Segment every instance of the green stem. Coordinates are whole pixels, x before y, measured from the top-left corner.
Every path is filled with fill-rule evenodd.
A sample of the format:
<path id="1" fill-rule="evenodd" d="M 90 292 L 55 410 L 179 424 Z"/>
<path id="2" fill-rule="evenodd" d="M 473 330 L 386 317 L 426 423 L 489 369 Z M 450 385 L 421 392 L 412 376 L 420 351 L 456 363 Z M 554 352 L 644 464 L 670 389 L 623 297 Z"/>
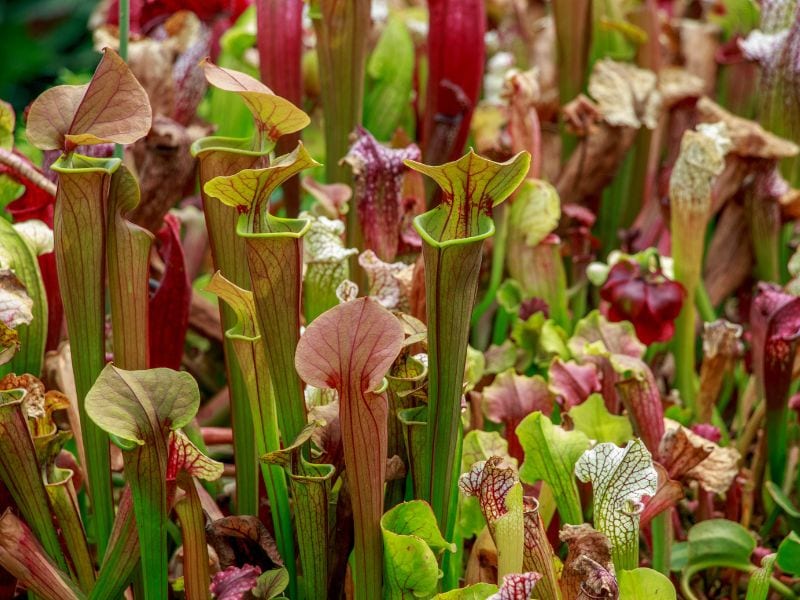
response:
<path id="1" fill-rule="evenodd" d="M 498 289 L 502 282 L 505 266 L 505 259 L 507 247 L 508 232 L 507 205 L 503 203 L 495 208 L 493 218 L 495 224 L 496 232 L 493 242 L 489 285 L 481 302 L 472 311 L 471 324 L 474 328 L 479 320 L 492 305 L 495 300 Z"/>
<path id="2" fill-rule="evenodd" d="M 85 398 L 105 364 L 105 320 L 106 206 L 112 174 L 116 171 L 120 163 L 119 159 L 95 159 L 72 154 L 63 156 L 52 167 L 59 175 L 54 220 L 55 253 L 66 321 L 69 332 L 79 410 L 87 462 L 85 466 L 88 475 L 98 554 L 103 557 L 114 519 L 114 509 L 111 484 L 110 459 L 107 434 L 88 418 L 85 409 Z"/>
<path id="3" fill-rule="evenodd" d="M 671 508 L 655 516 L 651 522 L 652 546 L 652 564 L 654 569 L 669 577 L 671 562 L 672 528 L 671 519 Z"/>
<path id="4" fill-rule="evenodd" d="M 491 342 L 493 344 L 500 345 L 507 339 L 509 327 L 513 324 L 512 316 L 502 307 L 498 307 L 495 314 L 495 318 L 493 326 Z"/>
<path id="5" fill-rule="evenodd" d="M 705 322 L 714 322 L 717 318 L 716 310 L 713 305 L 702 280 L 701 279 L 698 283 L 695 294 L 695 304 L 701 318 Z"/>
<path id="6" fill-rule="evenodd" d="M 186 496 L 175 504 L 175 510 L 181 525 L 182 538 L 185 592 L 187 600 L 208 600 L 209 572 L 209 558 L 205 532 L 205 518 L 198 494 L 192 476 L 183 473 L 180 478 Z"/>
<path id="7" fill-rule="evenodd" d="M 130 0 L 119 0 L 119 54 L 123 61 L 127 61 L 128 57 L 128 48 L 130 28 Z"/>
<path id="8" fill-rule="evenodd" d="M 167 451 L 166 442 L 162 439 L 154 439 L 153 443 L 124 452 L 125 475 L 131 486 L 137 532 L 140 544 L 142 577 L 144 584 L 144 600 L 164 600 L 167 596 L 168 586 L 167 503 L 166 475 L 167 465 Z"/>
<path id="9" fill-rule="evenodd" d="M 780 222 L 780 209 L 776 200 L 772 198 L 763 196 L 752 190 L 746 197 L 746 203 L 748 219 L 756 262 L 755 267 L 755 275 L 760 281 L 778 282 L 780 275 L 779 261 L 780 257 L 779 245 L 781 237 Z M 753 184 L 756 188 L 761 187 L 757 184 Z"/>
<path id="10" fill-rule="evenodd" d="M 236 467 L 236 507 L 238 514 L 258 515 L 258 498 L 256 448 L 253 425 L 250 419 L 249 402 L 247 387 L 231 341 L 226 338 L 224 344 L 225 361 L 229 387 Z M 203 190 L 203 204 L 214 267 L 235 284 L 245 289 L 250 289 L 250 276 L 247 268 L 245 242 L 235 234 L 238 216 L 235 209 L 207 196 Z M 243 169 L 259 167 L 267 158 L 264 153 L 244 150 L 245 141 L 221 138 L 203 138 L 192 145 L 192 153 L 199 159 L 199 172 L 200 190 L 204 189 L 205 184 L 215 177 L 232 175 Z M 235 326 L 236 314 L 224 303 L 219 307 L 224 332 Z"/>
<path id="11" fill-rule="evenodd" d="M 442 590 L 448 591 L 458 587 L 462 572 L 463 556 L 463 541 L 456 531 L 455 523 L 458 517 L 459 502 L 458 483 L 458 476 L 453 479 L 450 500 L 450 512 L 453 516 L 452 520 L 454 525 L 451 532 L 447 532 L 448 536 L 460 551 L 454 553 L 448 552 L 444 552 L 442 564 L 444 576 L 442 582 Z M 459 467 L 462 454 L 463 444 L 463 428 L 459 420 L 458 434 L 455 453 L 459 458 Z"/>
<path id="12" fill-rule="evenodd" d="M 136 530 L 136 525 L 133 510 L 133 501 L 129 485 L 123 491 L 120 499 L 119 508 L 109 542 L 95 586 L 89 596 L 90 600 L 102 600 L 115 599 L 121 597 L 139 563 L 140 555 L 139 540 Z M 143 597 L 136 594 L 136 598 Z"/>
<path id="13" fill-rule="evenodd" d="M 696 388 L 695 359 L 695 308 L 693 303 L 687 301 L 675 323 L 674 352 L 676 362 L 675 387 L 679 390 L 681 398 L 685 406 L 695 412 L 695 392 Z"/>
<path id="14" fill-rule="evenodd" d="M 127 62 L 128 58 L 128 50 L 130 31 L 130 0 L 119 0 L 118 14 L 119 30 L 119 54 L 122 60 Z M 122 159 L 124 155 L 124 146 L 121 144 L 115 144 L 114 149 L 114 157 Z"/>
<path id="15" fill-rule="evenodd" d="M 477 289 L 483 239 L 494 232 L 490 231 L 487 235 L 474 237 L 445 246 L 435 245 L 423 237 L 423 256 L 425 263 L 426 305 L 428 328 L 429 371 L 428 438 L 425 461 L 430 465 L 429 479 L 424 497 L 431 505 L 446 539 L 451 539 L 455 515 L 450 512 L 450 500 L 460 461 L 457 450 L 460 421 L 462 387 L 468 338 L 471 303 Z"/>
<path id="16" fill-rule="evenodd" d="M 629 151 L 612 181 L 603 191 L 596 229 L 601 242 L 600 257 L 606 257 L 608 253 L 619 245 L 618 232 L 624 225 L 626 215 L 634 210 L 630 205 L 641 204 L 641 198 L 634 199 L 631 194 L 631 180 L 637 154 Z M 642 152 L 637 147 L 635 151 Z"/>
<path id="17" fill-rule="evenodd" d="M 370 25 L 370 0 L 312 0 L 311 13 L 317 38 L 317 49 L 324 121 L 326 157 L 326 176 L 328 183 L 350 181 L 349 169 L 339 162 L 347 152 L 350 143 L 349 136 L 362 121 L 364 81 Z M 357 210 L 351 207 L 347 217 L 347 247 L 360 247 L 361 231 Z"/>
<path id="18" fill-rule="evenodd" d="M 588 64 L 592 30 L 592 0 L 555 0 L 552 4 L 552 8 L 556 31 L 556 47 L 559 96 L 559 103 L 564 106 L 583 91 L 588 73 Z M 562 159 L 569 158 L 577 143 L 577 136 L 570 134 L 563 125 L 561 129 L 562 147 Z"/>
<path id="19" fill-rule="evenodd" d="M 274 395 L 264 347 L 264 342 L 257 327 L 253 294 L 226 280 L 218 271 L 207 288 L 208 291 L 215 293 L 225 302 L 225 308 L 230 313 L 233 326 L 225 331 L 226 342 L 230 345 L 230 358 L 237 360 L 238 372 L 242 374 L 249 409 L 244 416 L 251 421 L 255 436 L 255 442 L 260 456 L 280 450 L 280 437 Z M 292 597 L 296 597 L 297 579 L 294 557 L 295 550 L 286 479 L 281 467 L 262 464 L 261 470 L 270 506 L 278 549 L 285 562 L 290 580 L 289 590 Z"/>

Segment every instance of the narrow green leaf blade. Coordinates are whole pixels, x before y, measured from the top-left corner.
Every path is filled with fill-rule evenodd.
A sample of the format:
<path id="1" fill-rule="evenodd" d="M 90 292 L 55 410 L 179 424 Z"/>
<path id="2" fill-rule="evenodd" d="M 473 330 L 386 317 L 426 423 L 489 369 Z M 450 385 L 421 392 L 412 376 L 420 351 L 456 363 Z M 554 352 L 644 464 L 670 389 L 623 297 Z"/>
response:
<path id="1" fill-rule="evenodd" d="M 109 297 L 110 301 L 115 363 L 128 371 L 148 368 L 149 343 L 148 338 L 149 271 L 150 251 L 154 235 L 129 221 L 124 217 L 139 204 L 139 184 L 124 164 L 111 177 L 108 205 L 108 223 L 107 266 Z"/>
<path id="2" fill-rule="evenodd" d="M 580 431 L 566 431 L 560 427 L 553 425 L 551 421 L 540 412 L 535 412 L 524 419 L 516 430 L 525 453 L 525 460 L 520 469 L 520 477 L 522 481 L 531 484 L 543 479 L 552 489 L 555 495 L 560 516 L 565 523 L 578 524 L 584 522 L 577 487 L 573 473 L 577 461 L 590 444 L 588 437 Z"/>
<path id="3" fill-rule="evenodd" d="M 54 218 L 54 228 L 56 263 L 66 322 L 70 335 L 70 343 L 83 439 L 87 460 L 86 466 L 90 485 L 92 506 L 100 555 L 104 553 L 114 518 L 111 490 L 110 461 L 107 435 L 92 421 L 87 418 L 84 399 L 105 365 L 105 267 L 106 253 L 105 216 L 111 176 L 120 166 L 120 159 L 97 159 L 75 155 L 63 155 L 52 167 L 59 175 Z"/>

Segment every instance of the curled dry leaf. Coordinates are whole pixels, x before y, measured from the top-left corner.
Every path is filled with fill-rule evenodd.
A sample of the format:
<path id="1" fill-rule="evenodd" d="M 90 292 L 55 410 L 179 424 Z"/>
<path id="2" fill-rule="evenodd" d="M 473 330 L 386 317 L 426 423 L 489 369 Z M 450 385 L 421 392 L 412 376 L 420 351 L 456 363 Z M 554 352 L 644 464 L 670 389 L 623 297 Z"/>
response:
<path id="1" fill-rule="evenodd" d="M 608 59 L 604 59 L 597 62 L 589 79 L 588 90 L 593 99 L 597 102 L 598 108 L 604 119 L 608 124 L 619 127 L 639 128 L 643 126 L 652 129 L 656 127 L 661 107 L 661 95 L 657 85 L 657 77 L 652 71 L 641 69 L 629 63 L 623 63 Z"/>
<path id="2" fill-rule="evenodd" d="M 358 259 L 359 265 L 366 271 L 369 288 L 369 295 L 375 298 L 384 308 L 404 312 L 410 311 L 410 298 L 414 266 L 400 262 L 388 263 L 381 260 L 373 251 L 368 249 L 360 254 Z"/>
<path id="3" fill-rule="evenodd" d="M 210 31 L 192 11 L 182 10 L 174 13 L 147 36 L 135 37 L 129 41 L 127 62 L 133 74 L 147 92 L 154 113 L 174 120 L 186 126 L 193 117 L 207 85 L 203 73 L 198 67 L 199 62 L 210 50 Z M 107 25 L 94 30 L 94 47 L 99 50 L 105 47 L 119 48 L 118 29 Z"/>
<path id="4" fill-rule="evenodd" d="M 690 73 L 683 68 L 672 66 L 668 66 L 661 69 L 658 74 L 658 88 L 662 101 L 662 105 L 665 110 L 686 99 L 693 98 L 698 98 L 703 95 L 705 85 L 702 79 Z"/>
<path id="5" fill-rule="evenodd" d="M 570 113 L 578 115 L 579 127 L 572 127 L 583 136 L 578 146 L 560 172 L 555 184 L 560 198 L 565 202 L 583 204 L 596 195 L 612 180 L 629 148 L 634 142 L 637 130 L 630 127 L 618 127 L 610 125 L 602 120 L 596 105 L 584 97 L 580 96 L 564 108 L 568 123 L 575 123 L 577 119 L 569 117 Z"/>
<path id="6" fill-rule="evenodd" d="M 704 270 L 705 287 L 712 304 L 716 306 L 742 285 L 751 274 L 754 257 L 751 244 L 740 243 L 749 236 L 749 225 L 744 206 L 735 202 L 727 202 L 717 220 L 715 230 L 707 249 Z"/>
<path id="7" fill-rule="evenodd" d="M 508 129 L 511 140 L 511 148 L 514 153 L 524 150 L 530 152 L 533 158 L 529 174 L 535 177 L 540 177 L 542 155 L 541 138 L 542 134 L 538 115 L 537 106 L 541 101 L 542 97 L 539 69 L 535 68 L 523 72 L 513 69 L 507 74 L 503 84 L 502 96 L 507 101 L 508 123 Z"/>
<path id="8" fill-rule="evenodd" d="M 644 508 L 640 516 L 640 526 L 644 527 L 651 521 L 653 517 L 673 506 L 685 496 L 681 483 L 671 478 L 668 472 L 660 463 L 654 462 L 654 467 L 658 474 L 658 486 L 656 492 L 650 499 L 646 500 Z"/>
<path id="9" fill-rule="evenodd" d="M 274 541 L 266 528 L 257 517 L 245 515 L 223 517 L 211 522 L 206 525 L 206 535 L 209 543 L 215 550 L 219 558 L 221 567 L 226 568 L 237 565 L 253 565 L 267 570 L 284 565 Z"/>
<path id="10" fill-rule="evenodd" d="M 659 450 L 661 460 L 671 479 L 696 481 L 706 490 L 716 494 L 724 494 L 730 487 L 739 470 L 740 453 L 733 447 L 722 447 L 673 421 L 665 419 L 666 431 Z"/>
<path id="11" fill-rule="evenodd" d="M 628 64 L 605 59 L 596 62 L 589 83 L 589 91 L 596 103 L 580 95 L 563 109 L 568 123 L 582 138 L 559 175 L 556 185 L 559 195 L 564 201 L 580 204 L 599 193 L 613 178 L 629 148 L 633 143 L 639 127 L 655 128 L 661 111 L 661 98 L 655 74 Z"/>
<path id="12" fill-rule="evenodd" d="M 187 195 L 187 189 L 193 189 L 196 163 L 190 152 L 191 144 L 209 131 L 204 127 L 198 126 L 187 127 L 164 115 L 156 115 L 151 128 L 147 135 L 133 146 L 133 154 L 141 190 L 141 200 L 128 216 L 129 220 L 153 232 L 157 232 L 162 225 L 164 217 L 173 206 Z"/>
<path id="13" fill-rule="evenodd" d="M 567 544 L 568 552 L 560 580 L 560 586 L 564 600 L 577 600 L 581 598 L 594 598 L 612 600 L 618 599 L 618 589 L 611 557 L 611 544 L 605 535 L 586 524 L 565 525 L 559 533 L 559 539 Z"/>
<path id="14" fill-rule="evenodd" d="M 716 60 L 716 51 L 719 44 L 720 29 L 718 24 L 685 18 L 679 21 L 678 26 L 679 33 L 680 51 L 686 70 L 691 74 L 701 79 L 704 83 L 706 93 L 710 93 L 714 88 L 718 66 Z"/>
<path id="15" fill-rule="evenodd" d="M 703 359 L 700 375 L 700 385 L 697 399 L 698 411 L 698 418 L 700 422 L 710 422 L 712 409 L 716 402 L 722 387 L 724 377 L 733 365 L 735 360 L 743 355 L 744 348 L 742 338 L 743 329 L 741 325 L 720 319 L 711 323 L 704 323 L 703 338 Z"/>
<path id="16" fill-rule="evenodd" d="M 725 123 L 727 135 L 731 142 L 729 152 L 738 156 L 750 158 L 777 159 L 787 158 L 797 155 L 800 150 L 796 144 L 767 131 L 757 122 L 742 118 L 732 114 L 708 98 L 703 96 L 697 103 L 697 114 L 700 123 Z"/>
<path id="17" fill-rule="evenodd" d="M 28 295 L 24 285 L 10 269 L 0 269 L 0 320 L 7 328 L 14 329 L 22 325 L 31 323 L 33 319 L 33 301 Z"/>

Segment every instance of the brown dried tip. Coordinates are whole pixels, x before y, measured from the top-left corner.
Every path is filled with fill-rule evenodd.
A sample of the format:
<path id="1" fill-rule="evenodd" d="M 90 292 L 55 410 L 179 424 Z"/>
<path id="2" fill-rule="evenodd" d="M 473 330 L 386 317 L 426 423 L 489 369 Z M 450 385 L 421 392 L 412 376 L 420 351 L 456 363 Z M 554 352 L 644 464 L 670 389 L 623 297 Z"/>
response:
<path id="1" fill-rule="evenodd" d="M 569 131 L 580 137 L 588 135 L 589 130 L 592 125 L 600 121 L 602 118 L 598 105 L 582 93 L 564 106 L 562 110 L 565 123 Z"/>
<path id="2" fill-rule="evenodd" d="M 588 85 L 588 91 L 595 101 L 605 121 L 611 125 L 637 128 L 644 126 L 651 129 L 656 126 L 661 110 L 661 95 L 657 88 L 657 77 L 652 71 L 638 68 L 631 64 L 618 62 L 608 59 L 603 59 L 595 64 Z"/>
<path id="3" fill-rule="evenodd" d="M 717 24 L 704 22 L 693 19 L 681 19 L 676 25 L 679 30 L 680 42 L 680 53 L 688 72 L 698 77 L 703 81 L 705 92 L 710 93 L 714 87 L 718 67 L 716 59 L 716 51 L 719 44 L 720 29 Z"/>
<path id="4" fill-rule="evenodd" d="M 781 207 L 781 211 L 784 218 L 788 220 L 792 220 L 800 218 L 800 189 L 791 189 L 779 198 L 779 203 Z"/>
<path id="5" fill-rule="evenodd" d="M 685 68 L 674 66 L 669 66 L 660 70 L 658 76 L 658 89 L 662 99 L 662 105 L 665 110 L 684 100 L 701 97 L 704 93 L 704 81 L 699 77 L 690 73 Z"/>
<path id="6" fill-rule="evenodd" d="M 560 582 L 563 600 L 573 600 L 593 598 L 615 600 L 620 597 L 611 558 L 611 545 L 607 537 L 587 524 L 576 525 L 565 525 L 559 534 L 560 539 L 568 545 L 568 554 L 562 570 Z"/>
<path id="7" fill-rule="evenodd" d="M 727 111 L 707 97 L 702 97 L 697 104 L 697 115 L 700 123 L 713 123 L 722 122 L 726 124 L 727 134 L 733 144 L 728 152 L 745 158 L 780 159 L 796 156 L 800 150 L 797 145 L 767 131 L 759 124 L 753 121 L 736 116 Z"/>
<path id="8" fill-rule="evenodd" d="M 673 421 L 665 419 L 666 432 L 661 443 L 660 452 L 661 460 L 672 479 L 687 481 L 697 481 L 705 490 L 718 494 L 724 494 L 729 488 L 738 472 L 738 464 L 741 456 L 735 448 L 720 446 Z"/>
<path id="9" fill-rule="evenodd" d="M 740 356 L 743 351 L 743 345 L 741 340 L 743 329 L 741 325 L 729 322 L 723 319 L 719 319 L 713 322 L 704 324 L 703 341 L 703 349 L 704 357 L 712 358 L 718 355 L 732 358 Z"/>

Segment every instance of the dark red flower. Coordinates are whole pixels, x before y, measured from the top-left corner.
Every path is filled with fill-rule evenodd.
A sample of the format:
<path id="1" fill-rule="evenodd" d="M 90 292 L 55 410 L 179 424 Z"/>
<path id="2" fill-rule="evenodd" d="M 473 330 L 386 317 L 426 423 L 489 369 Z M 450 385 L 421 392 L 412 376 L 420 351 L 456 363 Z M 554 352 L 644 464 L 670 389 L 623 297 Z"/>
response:
<path id="1" fill-rule="evenodd" d="M 685 296 L 685 289 L 678 283 L 667 279 L 660 269 L 645 269 L 635 262 L 627 260 L 621 260 L 610 269 L 607 279 L 600 291 L 600 297 L 607 302 L 602 308 L 605 315 L 610 321 L 630 321 L 634 326 L 638 338 L 645 344 L 669 340 L 674 332 L 674 321 L 680 313 Z"/>

